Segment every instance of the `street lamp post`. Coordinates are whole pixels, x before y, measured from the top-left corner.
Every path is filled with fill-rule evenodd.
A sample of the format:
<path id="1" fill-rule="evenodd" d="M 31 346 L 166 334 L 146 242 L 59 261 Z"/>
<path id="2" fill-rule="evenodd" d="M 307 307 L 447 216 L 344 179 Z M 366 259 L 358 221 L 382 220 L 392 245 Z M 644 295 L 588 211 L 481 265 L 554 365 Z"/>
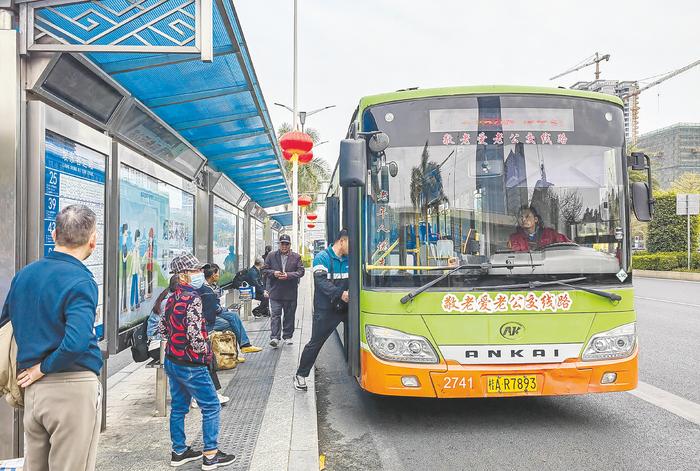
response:
<path id="1" fill-rule="evenodd" d="M 298 119 L 301 126 L 302 133 L 304 129 L 306 118 L 310 116 L 330 108 L 333 108 L 337 105 L 330 105 L 313 110 L 308 112 L 304 111 L 296 111 L 296 104 L 294 109 L 284 104 L 278 103 L 273 103 L 276 105 L 284 108 L 288 110 L 293 113 L 294 118 L 294 124 L 296 127 L 296 119 Z"/>

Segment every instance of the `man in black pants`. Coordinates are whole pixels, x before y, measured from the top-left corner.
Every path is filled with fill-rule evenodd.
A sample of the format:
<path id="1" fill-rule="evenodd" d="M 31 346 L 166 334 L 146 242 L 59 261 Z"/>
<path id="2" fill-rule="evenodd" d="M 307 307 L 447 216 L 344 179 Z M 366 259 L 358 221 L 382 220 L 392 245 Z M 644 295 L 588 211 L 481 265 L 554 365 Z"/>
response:
<path id="1" fill-rule="evenodd" d="M 292 240 L 288 234 L 282 234 L 279 238 L 279 250 L 271 252 L 267 256 L 263 270 L 266 280 L 266 290 L 269 294 L 271 323 L 271 336 L 270 345 L 275 349 L 283 339 L 286 344 L 291 344 L 295 326 L 295 313 L 297 305 L 298 287 L 300 278 L 304 276 L 304 269 L 300 255 L 290 250 Z"/>
<path id="2" fill-rule="evenodd" d="M 294 380 L 295 389 L 305 391 L 307 390 L 306 379 L 324 343 L 341 322 L 345 320 L 347 315 L 347 304 L 349 300 L 348 285 L 348 261 L 347 257 L 349 244 L 347 230 L 343 229 L 332 246 L 316 255 L 313 263 L 314 289 L 314 306 L 312 332 L 311 338 L 304 348 Z"/>

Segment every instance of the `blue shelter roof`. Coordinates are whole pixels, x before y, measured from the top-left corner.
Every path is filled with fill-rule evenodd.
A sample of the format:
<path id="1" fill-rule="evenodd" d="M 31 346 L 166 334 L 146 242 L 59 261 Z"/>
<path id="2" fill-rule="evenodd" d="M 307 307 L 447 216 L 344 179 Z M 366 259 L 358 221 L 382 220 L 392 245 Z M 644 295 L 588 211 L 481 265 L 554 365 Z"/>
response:
<path id="1" fill-rule="evenodd" d="M 232 0 L 218 0 L 214 2 L 213 27 L 214 60 L 210 63 L 202 62 L 199 54 L 164 53 L 120 53 L 104 52 L 88 54 L 90 59 L 188 141 L 207 158 L 210 167 L 225 174 L 263 208 L 289 203 L 290 196 L 281 162 L 281 154 L 269 115 Z M 159 46 L 195 46 L 195 3 L 187 0 L 105 0 L 55 6 L 37 11 L 36 26 L 72 44 L 135 45 L 143 43 Z"/>
<path id="2" fill-rule="evenodd" d="M 292 214 L 291 210 L 286 212 L 283 212 L 274 214 L 270 214 L 271 218 L 279 223 L 284 227 L 287 226 L 291 226 L 293 222 Z"/>

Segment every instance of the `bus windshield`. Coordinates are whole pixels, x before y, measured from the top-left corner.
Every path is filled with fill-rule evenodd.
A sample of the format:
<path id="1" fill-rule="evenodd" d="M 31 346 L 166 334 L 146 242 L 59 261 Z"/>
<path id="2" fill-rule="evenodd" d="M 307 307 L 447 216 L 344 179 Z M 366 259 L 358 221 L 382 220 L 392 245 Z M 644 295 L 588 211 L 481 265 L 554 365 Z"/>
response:
<path id="1" fill-rule="evenodd" d="M 379 155 L 370 155 L 370 175 L 365 193 L 364 217 L 365 241 L 364 279 L 368 287 L 417 287 L 460 264 L 480 264 L 487 268 L 461 270 L 437 287 L 501 285 L 505 279 L 559 279 L 581 275 L 592 281 L 621 282 L 626 276 L 628 261 L 626 195 L 623 172 L 624 120 L 622 109 L 614 104 L 572 97 L 507 95 L 434 98 L 376 105 L 363 113 L 363 131 L 383 131 L 389 135 L 391 146 Z"/>

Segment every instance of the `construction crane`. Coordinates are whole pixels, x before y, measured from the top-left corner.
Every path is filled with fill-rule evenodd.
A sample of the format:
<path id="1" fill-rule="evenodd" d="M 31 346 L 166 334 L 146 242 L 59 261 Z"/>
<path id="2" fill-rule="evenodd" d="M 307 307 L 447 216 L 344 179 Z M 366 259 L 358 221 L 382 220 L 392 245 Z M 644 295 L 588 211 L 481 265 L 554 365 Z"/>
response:
<path id="1" fill-rule="evenodd" d="M 637 144 L 638 132 L 639 102 L 638 97 L 640 93 L 682 73 L 700 65 L 700 60 L 697 60 L 683 67 L 670 72 L 646 85 L 635 90 L 621 97 L 623 101 L 629 102 L 630 118 L 630 132 L 633 146 Z"/>
<path id="2" fill-rule="evenodd" d="M 568 74 L 572 73 L 590 65 L 594 64 L 596 65 L 595 74 L 595 80 L 598 80 L 600 76 L 600 62 L 609 60 L 611 54 L 605 54 L 601 56 L 597 51 L 594 55 L 588 58 L 584 59 L 584 63 L 562 73 L 552 77 L 548 80 L 554 80 Z"/>

